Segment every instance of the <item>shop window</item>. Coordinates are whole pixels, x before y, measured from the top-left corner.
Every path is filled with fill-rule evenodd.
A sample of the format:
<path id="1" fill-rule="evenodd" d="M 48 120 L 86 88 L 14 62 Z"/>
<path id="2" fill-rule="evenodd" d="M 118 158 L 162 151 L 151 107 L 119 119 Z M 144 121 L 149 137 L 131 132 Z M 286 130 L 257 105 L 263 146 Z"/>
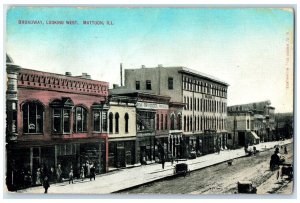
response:
<path id="1" fill-rule="evenodd" d="M 119 113 L 116 113 L 115 116 L 115 133 L 119 133 Z"/>
<path id="2" fill-rule="evenodd" d="M 151 90 L 152 89 L 151 84 L 151 80 L 146 80 L 146 90 Z"/>
<path id="3" fill-rule="evenodd" d="M 34 101 L 30 101 L 32 102 L 27 102 L 22 106 L 23 114 L 23 132 L 26 133 L 43 133 L 43 122 L 44 108 L 41 103 Z"/>
<path id="4" fill-rule="evenodd" d="M 168 88 L 169 90 L 173 90 L 173 79 L 174 78 L 170 77 L 168 79 Z"/>
<path id="5" fill-rule="evenodd" d="M 113 113 L 109 113 L 109 133 L 113 133 Z"/>
<path id="6" fill-rule="evenodd" d="M 87 130 L 87 111 L 84 107 L 78 106 L 79 107 L 75 107 L 74 116 L 74 128 L 75 132 L 86 132 Z"/>
<path id="7" fill-rule="evenodd" d="M 140 81 L 136 81 L 136 90 L 140 90 Z"/>
<path id="8" fill-rule="evenodd" d="M 125 133 L 128 133 L 129 131 L 129 117 L 128 113 L 125 113 L 125 117 L 124 115 L 125 121 Z"/>

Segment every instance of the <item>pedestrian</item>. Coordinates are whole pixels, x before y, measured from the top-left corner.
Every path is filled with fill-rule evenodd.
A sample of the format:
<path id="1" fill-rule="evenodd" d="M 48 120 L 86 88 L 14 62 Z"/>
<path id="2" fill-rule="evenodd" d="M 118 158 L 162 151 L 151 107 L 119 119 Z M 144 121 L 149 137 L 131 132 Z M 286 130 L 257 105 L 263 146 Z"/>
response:
<path id="1" fill-rule="evenodd" d="M 54 182 L 55 178 L 55 170 L 53 166 L 51 166 L 49 176 L 49 182 Z"/>
<path id="2" fill-rule="evenodd" d="M 171 160 L 171 165 L 173 165 L 174 159 L 173 155 L 172 154 L 170 158 Z"/>
<path id="3" fill-rule="evenodd" d="M 161 161 L 162 161 L 162 169 L 164 169 L 165 161 L 165 159 L 163 157 Z"/>
<path id="4" fill-rule="evenodd" d="M 80 176 L 81 180 L 83 181 L 85 177 L 85 171 L 83 166 L 81 167 Z"/>
<path id="5" fill-rule="evenodd" d="M 95 181 L 95 167 L 93 164 L 90 168 L 90 182 L 92 179 L 92 177 Z"/>
<path id="6" fill-rule="evenodd" d="M 48 188 L 50 187 L 48 176 L 45 176 L 43 182 L 43 186 L 45 190 L 44 193 L 47 193 L 48 192 Z"/>
<path id="7" fill-rule="evenodd" d="M 61 166 L 62 165 L 58 164 L 56 172 L 57 177 L 57 181 L 60 182 L 62 182 L 62 171 Z"/>
<path id="8" fill-rule="evenodd" d="M 86 177 L 90 177 L 90 169 L 91 167 L 89 161 L 86 162 L 87 170 Z"/>
<path id="9" fill-rule="evenodd" d="M 38 168 L 36 174 L 36 185 L 40 185 L 41 183 L 41 170 L 42 169 Z"/>
<path id="10" fill-rule="evenodd" d="M 73 169 L 71 169 L 69 175 L 69 184 L 72 182 L 73 185 L 73 177 L 74 179 Z"/>
<path id="11" fill-rule="evenodd" d="M 284 146 L 284 154 L 288 154 L 287 148 L 288 147 Z"/>

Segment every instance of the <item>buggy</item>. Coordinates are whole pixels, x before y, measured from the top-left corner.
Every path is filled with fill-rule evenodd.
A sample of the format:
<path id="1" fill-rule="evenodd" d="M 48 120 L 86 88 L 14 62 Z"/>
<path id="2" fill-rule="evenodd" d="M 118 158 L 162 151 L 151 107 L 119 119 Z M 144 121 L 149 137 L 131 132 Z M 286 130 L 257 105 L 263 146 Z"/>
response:
<path id="1" fill-rule="evenodd" d="M 251 181 L 240 181 L 237 183 L 238 185 L 237 184 L 238 188 L 238 193 L 242 193 L 255 194 L 257 191 L 256 187 L 253 186 Z"/>
<path id="2" fill-rule="evenodd" d="M 174 170 L 174 175 L 180 175 L 187 176 L 185 175 L 190 174 L 190 170 L 188 169 L 188 165 L 185 163 L 179 163 L 175 165 Z"/>

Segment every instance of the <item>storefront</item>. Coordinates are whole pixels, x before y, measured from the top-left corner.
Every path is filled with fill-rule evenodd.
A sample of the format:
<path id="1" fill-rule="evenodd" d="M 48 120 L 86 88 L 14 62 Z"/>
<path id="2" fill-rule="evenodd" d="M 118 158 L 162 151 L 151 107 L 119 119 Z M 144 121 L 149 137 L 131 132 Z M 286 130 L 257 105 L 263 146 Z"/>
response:
<path id="1" fill-rule="evenodd" d="M 129 165 L 134 165 L 135 163 L 135 140 L 130 140 L 126 141 L 109 141 L 109 167 L 112 168 L 116 168 L 125 167 Z"/>

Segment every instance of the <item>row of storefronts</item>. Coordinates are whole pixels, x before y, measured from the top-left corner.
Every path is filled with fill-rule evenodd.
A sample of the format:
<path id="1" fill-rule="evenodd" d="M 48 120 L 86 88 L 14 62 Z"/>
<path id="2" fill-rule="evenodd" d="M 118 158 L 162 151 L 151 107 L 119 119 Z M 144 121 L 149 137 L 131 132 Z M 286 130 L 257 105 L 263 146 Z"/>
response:
<path id="1" fill-rule="evenodd" d="M 21 68 L 14 64 L 11 58 L 7 56 L 7 88 L 6 111 L 7 115 L 6 136 L 6 155 L 7 160 L 6 181 L 9 191 L 41 184 L 42 177 L 48 176 L 52 182 L 66 181 L 71 170 L 78 179 L 83 169 L 86 176 L 88 176 L 90 167 L 95 167 L 96 174 L 105 173 L 116 168 L 121 168 L 139 164 L 146 164 L 155 162 L 166 161 L 176 158 L 190 158 L 194 152 L 199 156 L 209 153 L 215 152 L 217 148 L 225 149 L 227 141 L 223 135 L 217 135 L 217 132 L 201 132 L 190 134 L 185 134 L 182 128 L 183 108 L 185 104 L 181 102 L 171 102 L 171 97 L 162 95 L 135 91 L 116 92 L 112 90 L 108 93 L 108 83 L 92 80 L 85 74 L 73 77 L 69 72 L 62 75 Z"/>

